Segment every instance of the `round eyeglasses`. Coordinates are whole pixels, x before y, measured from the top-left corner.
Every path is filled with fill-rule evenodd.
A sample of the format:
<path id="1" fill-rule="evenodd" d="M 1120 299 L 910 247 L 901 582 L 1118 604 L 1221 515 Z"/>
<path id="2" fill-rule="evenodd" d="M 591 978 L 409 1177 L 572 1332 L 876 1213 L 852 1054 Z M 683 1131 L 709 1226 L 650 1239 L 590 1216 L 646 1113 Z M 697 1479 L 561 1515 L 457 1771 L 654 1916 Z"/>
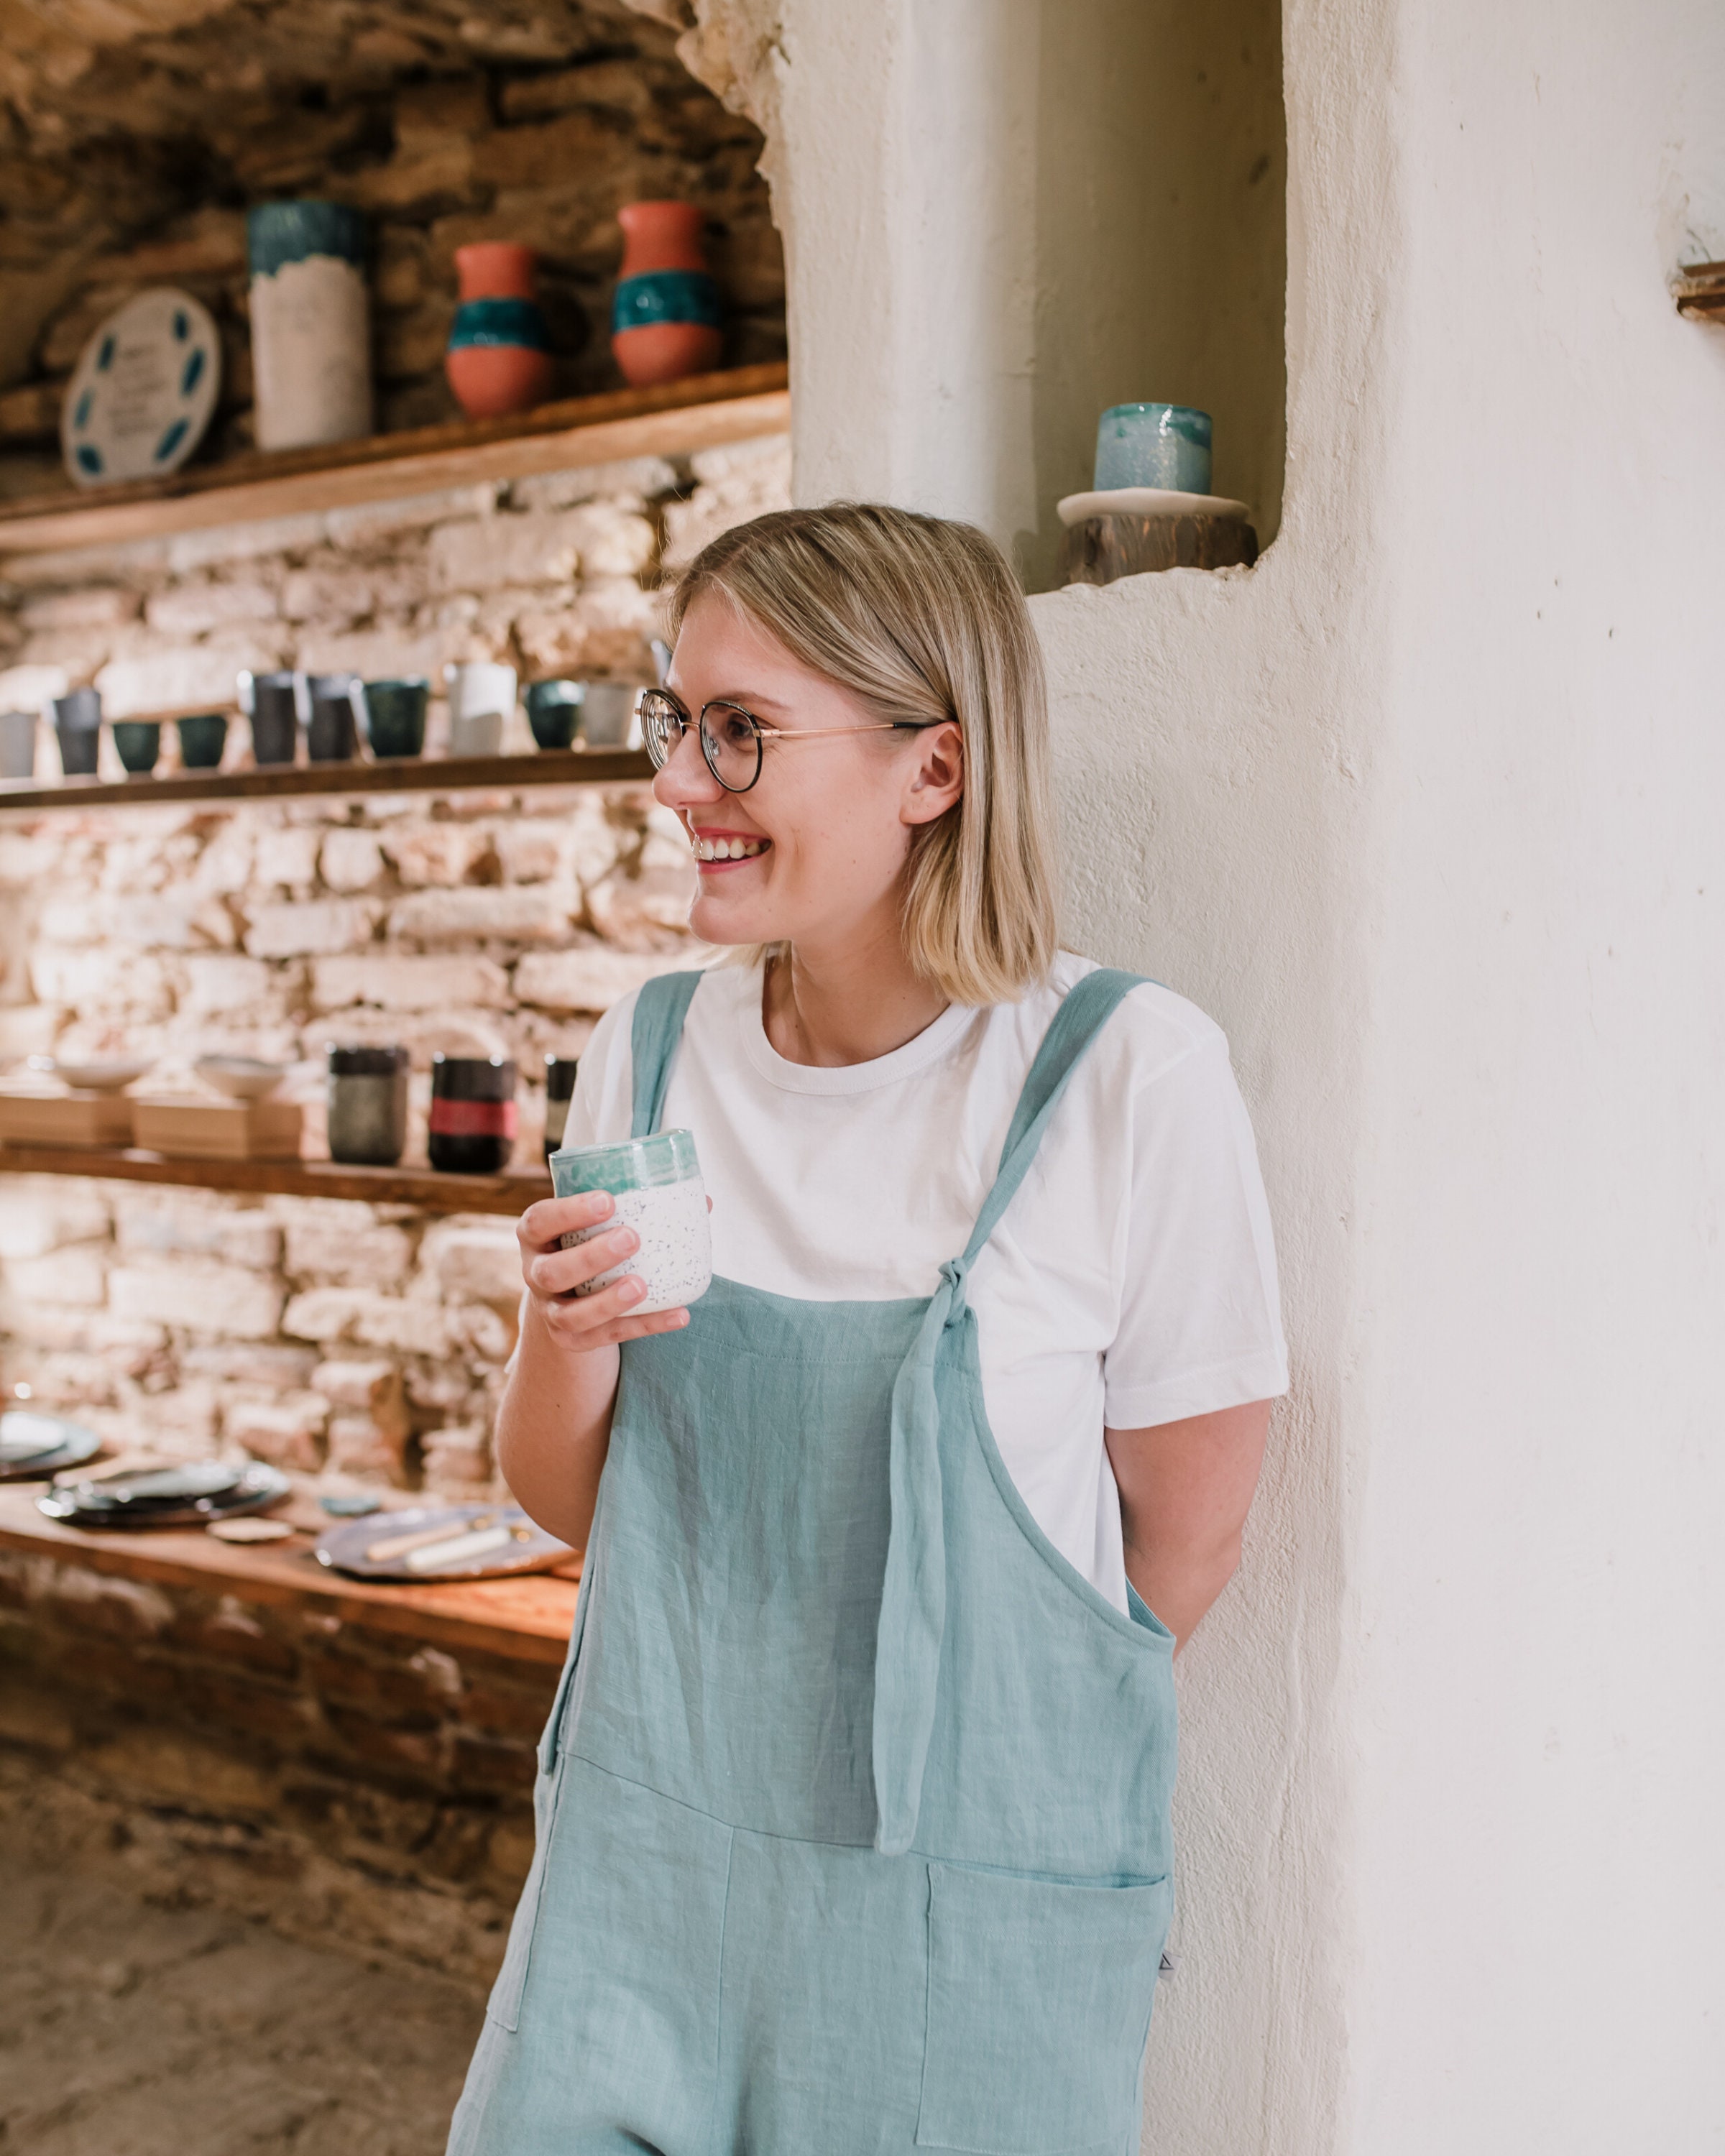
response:
<path id="1" fill-rule="evenodd" d="M 691 725 L 696 727 L 702 757 L 714 779 L 728 792 L 741 793 L 751 789 L 760 776 L 764 741 L 785 742 L 878 731 L 919 731 L 942 721 L 880 721 L 845 726 L 787 730 L 769 726 L 741 706 L 720 699 L 706 703 L 696 721 L 666 690 L 649 690 L 642 692 L 638 706 L 644 742 L 655 768 L 666 765 Z"/>

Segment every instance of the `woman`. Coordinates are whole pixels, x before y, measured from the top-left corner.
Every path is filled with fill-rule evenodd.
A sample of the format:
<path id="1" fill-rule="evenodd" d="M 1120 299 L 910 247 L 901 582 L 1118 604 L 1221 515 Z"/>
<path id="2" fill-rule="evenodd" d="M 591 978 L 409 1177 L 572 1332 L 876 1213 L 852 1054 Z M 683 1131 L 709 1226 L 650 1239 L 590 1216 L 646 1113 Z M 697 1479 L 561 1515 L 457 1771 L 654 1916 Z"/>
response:
<path id="1" fill-rule="evenodd" d="M 742 962 L 659 980 L 606 1015 L 583 1061 L 566 1144 L 691 1127 L 711 1198 L 715 1281 L 693 1308 L 632 1317 L 640 1281 L 572 1294 L 636 1247 L 626 1228 L 561 1248 L 612 1210 L 603 1194 L 538 1203 L 523 1217 L 524 1325 L 497 1431 L 503 1472 L 532 1515 L 588 1555 L 569 1661 L 540 1753 L 539 1845 L 449 2145 L 488 2156 L 598 2152 L 1128 2151 L 1137 2146 L 1141 2061 L 1171 1898 L 1172 1656 L 1230 1575 L 1284 1364 L 1269 1227 L 1250 1137 L 1218 1029 L 1179 997 L 1055 949 L 1041 670 L 1025 608 L 1001 557 L 973 529 L 876 506 L 843 506 L 766 516 L 713 542 L 675 593 L 675 663 L 643 709 L 659 799 L 685 824 L 700 870 L 692 929 Z"/>

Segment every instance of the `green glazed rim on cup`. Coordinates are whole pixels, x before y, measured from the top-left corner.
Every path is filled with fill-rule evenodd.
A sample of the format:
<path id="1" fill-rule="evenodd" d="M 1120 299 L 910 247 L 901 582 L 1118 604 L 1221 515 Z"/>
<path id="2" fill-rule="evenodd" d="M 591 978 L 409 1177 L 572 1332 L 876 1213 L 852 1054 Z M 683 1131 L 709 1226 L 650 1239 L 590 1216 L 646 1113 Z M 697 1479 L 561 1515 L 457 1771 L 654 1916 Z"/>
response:
<path id="1" fill-rule="evenodd" d="M 555 1194 L 560 1199 L 600 1189 L 614 1195 L 639 1189 L 660 1187 L 699 1178 L 700 1171 L 692 1131 L 680 1127 L 648 1137 L 607 1145 L 560 1149 L 551 1155 L 549 1163 Z"/>

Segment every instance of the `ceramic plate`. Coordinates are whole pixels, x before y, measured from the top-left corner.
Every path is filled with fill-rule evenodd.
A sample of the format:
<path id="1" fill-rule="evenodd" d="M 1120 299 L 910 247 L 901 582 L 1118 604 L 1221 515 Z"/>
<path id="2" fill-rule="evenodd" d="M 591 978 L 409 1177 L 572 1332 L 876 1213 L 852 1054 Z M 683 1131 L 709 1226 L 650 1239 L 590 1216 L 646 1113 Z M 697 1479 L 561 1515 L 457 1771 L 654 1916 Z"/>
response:
<path id="1" fill-rule="evenodd" d="M 112 1092 L 120 1091 L 152 1068 L 151 1059 L 88 1060 L 69 1060 L 47 1056 L 32 1056 L 28 1060 L 28 1068 L 57 1077 L 75 1091 Z"/>
<path id="2" fill-rule="evenodd" d="M 1058 501 L 1057 512 L 1063 524 L 1069 526 L 1094 516 L 1112 514 L 1134 515 L 1142 516 L 1194 515 L 1251 518 L 1250 506 L 1235 500 L 1170 490 L 1143 488 L 1122 488 L 1074 494 Z"/>
<path id="3" fill-rule="evenodd" d="M 217 1055 L 200 1057 L 193 1065 L 198 1075 L 215 1089 L 230 1098 L 246 1099 L 264 1098 L 274 1091 L 287 1075 L 290 1066 L 243 1056 Z"/>
<path id="4" fill-rule="evenodd" d="M 320 1563 L 361 1578 L 429 1584 L 508 1576 L 548 1569 L 572 1556 L 569 1547 L 543 1532 L 516 1505 L 471 1504 L 384 1511 L 325 1532 L 315 1548 Z"/>
<path id="5" fill-rule="evenodd" d="M 74 481 L 87 487 L 169 474 L 183 464 L 197 447 L 213 413 L 220 385 L 221 352 L 218 333 L 208 311 L 187 292 L 160 287 L 138 295 L 102 323 L 83 351 L 67 389 L 61 414 L 61 441 L 65 465 Z"/>
<path id="6" fill-rule="evenodd" d="M 201 1462 L 177 1467 L 125 1470 L 107 1476 L 57 1485 L 35 1502 L 45 1516 L 81 1528 L 127 1530 L 208 1524 L 212 1520 L 264 1511 L 288 1496 L 291 1486 L 285 1475 L 261 1462 L 249 1462 L 238 1467 L 218 1462 Z"/>
<path id="7" fill-rule="evenodd" d="M 13 1409 L 0 1414 L 0 1481 L 46 1481 L 62 1470 L 80 1466 L 100 1452 L 102 1441 L 96 1433 L 80 1424 L 33 1410 Z"/>

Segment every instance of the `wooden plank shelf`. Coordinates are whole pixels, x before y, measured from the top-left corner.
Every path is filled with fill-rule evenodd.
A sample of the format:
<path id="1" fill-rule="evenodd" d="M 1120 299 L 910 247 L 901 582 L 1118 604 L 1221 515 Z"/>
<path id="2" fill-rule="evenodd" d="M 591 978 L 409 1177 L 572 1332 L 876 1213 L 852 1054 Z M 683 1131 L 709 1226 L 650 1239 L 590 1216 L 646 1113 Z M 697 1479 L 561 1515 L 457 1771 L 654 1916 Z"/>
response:
<path id="1" fill-rule="evenodd" d="M 136 777 L 117 781 L 75 778 L 0 784 L 0 810 L 64 809 L 408 792 L 449 792 L 650 780 L 654 772 L 649 757 L 641 750 L 572 749 L 473 757 L 415 758 L 307 763 L 225 771 L 184 771 L 163 778 Z"/>
<path id="2" fill-rule="evenodd" d="M 1673 295 L 1679 311 L 1693 318 L 1712 319 L 1725 322 L 1725 262 L 1710 262 L 1685 265 L 1679 272 Z"/>
<path id="3" fill-rule="evenodd" d="M 52 1174 L 192 1187 L 225 1192 L 358 1199 L 369 1203 L 406 1204 L 428 1212 L 518 1216 L 529 1204 L 552 1194 L 549 1173 L 542 1169 L 515 1167 L 493 1176 L 444 1173 L 424 1166 L 406 1165 L 393 1168 L 354 1166 L 325 1161 L 245 1159 L 193 1159 L 129 1148 L 0 1145 L 0 1173 Z"/>
<path id="4" fill-rule="evenodd" d="M 119 543 L 212 526 L 358 506 L 488 480 L 500 480 L 646 456 L 674 456 L 787 430 L 790 421 L 787 366 L 775 362 L 553 403 L 508 418 L 430 426 L 327 447 L 249 454 L 128 485 L 81 490 L 70 486 L 0 506 L 0 554 Z"/>

